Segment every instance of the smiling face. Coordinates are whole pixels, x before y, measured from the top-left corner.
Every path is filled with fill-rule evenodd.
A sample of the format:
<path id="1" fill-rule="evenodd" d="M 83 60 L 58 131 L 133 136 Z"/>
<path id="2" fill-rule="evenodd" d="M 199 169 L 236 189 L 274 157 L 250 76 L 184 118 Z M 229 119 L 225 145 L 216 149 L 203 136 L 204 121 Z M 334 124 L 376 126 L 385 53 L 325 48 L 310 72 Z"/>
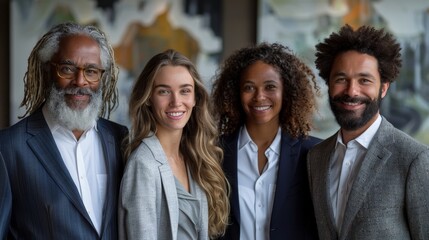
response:
<path id="1" fill-rule="evenodd" d="M 182 131 L 191 116 L 193 107 L 195 106 L 195 88 L 194 81 L 188 70 L 182 66 L 165 66 L 160 69 L 155 78 L 152 94 L 150 100 L 157 124 L 157 131 L 160 132 L 166 131 L 170 132 L 179 130 Z"/>
<path id="2" fill-rule="evenodd" d="M 381 83 L 377 59 L 367 54 L 363 54 L 356 51 L 347 51 L 337 56 L 333 64 L 329 81 L 329 96 L 331 108 L 339 124 L 343 129 L 352 131 L 357 130 L 364 131 L 375 121 L 379 114 L 379 109 L 382 98 L 386 95 L 389 83 Z"/>
<path id="3" fill-rule="evenodd" d="M 53 77 L 53 84 L 46 102 L 47 109 L 55 120 L 57 122 L 64 127 L 71 130 L 85 130 L 91 127 L 98 117 L 102 104 L 102 92 L 99 81 L 92 82 L 88 82 L 85 78 L 82 70 L 76 71 L 74 75 L 66 75 L 66 78 L 59 76 L 57 72 L 57 66 L 53 64 L 65 64 L 78 66 L 80 68 L 93 66 L 101 69 L 100 54 L 100 50 L 97 43 L 92 39 L 83 35 L 73 35 L 61 39 L 57 53 L 53 56 L 51 64 L 51 73 Z M 70 68 L 66 67 L 59 70 L 69 70 Z M 78 139 L 80 135 L 76 134 Z"/>
<path id="4" fill-rule="evenodd" d="M 100 49 L 96 41 L 87 36 L 81 35 L 73 35 L 61 39 L 59 46 L 59 51 L 54 56 L 52 60 L 55 64 L 70 64 L 81 68 L 88 67 L 102 68 L 100 57 Z M 54 79 L 55 85 L 58 90 L 65 90 L 64 100 L 71 109 L 82 109 L 86 108 L 91 100 L 91 95 L 99 89 L 100 81 L 92 82 L 87 81 L 82 70 L 78 70 L 73 78 L 68 79 L 58 76 L 56 67 L 52 65 L 52 75 Z"/>
<path id="5" fill-rule="evenodd" d="M 277 70 L 270 65 L 262 62 L 263 61 L 257 61 L 251 65 L 242 73 L 240 83 L 240 93 L 241 101 L 246 117 L 246 125 L 270 125 L 278 128 L 279 124 L 279 114 L 281 110 L 282 104 L 283 82 Z"/>

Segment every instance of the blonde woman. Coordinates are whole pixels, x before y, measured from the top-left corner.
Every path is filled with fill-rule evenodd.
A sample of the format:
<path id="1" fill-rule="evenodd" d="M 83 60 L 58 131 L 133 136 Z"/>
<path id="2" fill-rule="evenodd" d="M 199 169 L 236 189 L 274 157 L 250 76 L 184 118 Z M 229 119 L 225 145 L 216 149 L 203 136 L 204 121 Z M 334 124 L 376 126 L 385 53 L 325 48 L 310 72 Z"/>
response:
<path id="1" fill-rule="evenodd" d="M 154 56 L 147 64 L 134 86 L 130 101 L 130 116 L 132 124 L 130 135 L 130 143 L 126 150 L 128 159 L 120 188 L 119 219 L 120 239 L 206 239 L 218 237 L 225 232 L 229 209 L 227 189 L 228 184 L 221 168 L 222 150 L 216 146 L 217 134 L 215 124 L 208 111 L 209 97 L 192 62 L 184 56 L 173 50 L 168 50 Z"/>

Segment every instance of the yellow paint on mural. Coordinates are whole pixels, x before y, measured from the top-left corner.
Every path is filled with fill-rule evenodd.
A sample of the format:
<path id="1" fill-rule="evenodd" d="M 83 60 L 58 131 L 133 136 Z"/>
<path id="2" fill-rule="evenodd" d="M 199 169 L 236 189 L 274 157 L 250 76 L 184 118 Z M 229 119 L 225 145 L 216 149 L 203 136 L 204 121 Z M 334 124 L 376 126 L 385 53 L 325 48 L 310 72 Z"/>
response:
<path id="1" fill-rule="evenodd" d="M 372 14 L 371 10 L 370 5 L 367 0 L 349 0 L 348 3 L 349 7 L 349 11 L 343 18 L 343 22 L 348 24 L 352 26 L 353 28 L 357 28 L 368 23 L 370 19 Z"/>
<path id="2" fill-rule="evenodd" d="M 117 63 L 123 68 L 126 69 L 135 76 L 137 76 L 143 68 L 146 63 L 152 56 L 169 48 L 175 49 L 186 56 L 195 63 L 200 49 L 197 41 L 187 32 L 183 29 L 173 27 L 168 20 L 168 9 L 164 13 L 160 14 L 152 26 L 144 26 L 139 22 L 130 23 L 119 45 L 114 48 Z"/>

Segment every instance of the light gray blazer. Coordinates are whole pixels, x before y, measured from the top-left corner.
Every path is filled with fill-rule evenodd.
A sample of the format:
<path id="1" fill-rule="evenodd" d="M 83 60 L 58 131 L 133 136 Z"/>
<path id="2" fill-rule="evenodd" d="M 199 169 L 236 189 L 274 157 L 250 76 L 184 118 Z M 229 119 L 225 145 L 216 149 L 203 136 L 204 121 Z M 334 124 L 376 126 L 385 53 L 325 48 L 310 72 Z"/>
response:
<path id="1" fill-rule="evenodd" d="M 329 195 L 329 174 L 330 158 L 336 144 L 336 134 L 317 145 L 309 152 L 307 160 L 310 188 L 313 200 L 320 240 L 352 239 L 367 240 L 380 239 L 394 240 L 419 239 L 429 239 L 429 147 L 418 142 L 394 127 L 384 117 L 381 125 L 370 144 L 368 151 L 363 161 L 358 174 L 353 184 L 346 207 L 341 232 L 337 233 L 334 221 L 331 201 Z"/>
<path id="2" fill-rule="evenodd" d="M 128 239 L 151 240 L 176 240 L 178 227 L 179 214 L 178 199 L 174 176 L 158 138 L 154 135 L 143 140 L 139 146 L 131 155 L 127 162 L 121 184 L 120 190 L 118 216 L 119 218 L 119 239 L 124 240 Z M 200 202 L 202 217 L 202 224 L 199 239 L 208 239 L 208 208 L 206 196 L 202 189 L 196 184 L 196 193 L 192 193 Z"/>

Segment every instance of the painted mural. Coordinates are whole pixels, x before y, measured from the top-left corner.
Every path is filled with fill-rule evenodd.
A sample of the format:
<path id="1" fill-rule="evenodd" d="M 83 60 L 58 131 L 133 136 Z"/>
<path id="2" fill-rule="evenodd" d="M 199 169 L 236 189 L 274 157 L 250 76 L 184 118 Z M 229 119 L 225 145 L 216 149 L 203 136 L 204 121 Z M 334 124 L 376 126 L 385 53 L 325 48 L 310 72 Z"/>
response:
<path id="1" fill-rule="evenodd" d="M 399 78 L 391 85 L 388 96 L 383 100 L 381 113 L 393 124 L 423 143 L 429 144 L 429 0 L 423 0 L 332 0 L 259 0 L 258 25 L 258 41 L 280 42 L 288 46 L 299 56 L 312 66 L 315 72 L 314 61 L 315 45 L 328 36 L 333 31 L 337 31 L 343 24 L 347 23 L 355 27 L 367 24 L 384 28 L 396 36 L 402 47 L 403 65 Z M 339 128 L 331 112 L 327 98 L 327 89 L 325 83 L 319 78 L 322 96 L 319 102 L 319 113 L 315 118 L 315 128 L 313 135 L 325 138 L 336 132 Z"/>
<path id="2" fill-rule="evenodd" d="M 109 36 L 115 52 L 115 57 L 119 67 L 119 79 L 118 83 L 119 95 L 119 107 L 111 114 L 111 119 L 129 126 L 128 109 L 128 97 L 134 81 L 138 76 L 148 60 L 154 55 L 169 48 L 173 48 L 184 54 L 195 63 L 203 79 L 207 84 L 217 68 L 222 50 L 221 23 L 221 5 L 215 0 L 79 0 L 72 1 L 65 0 L 11 0 L 11 113 L 11 123 L 15 123 L 25 110 L 19 108 L 23 93 L 23 77 L 26 70 L 27 59 L 32 49 L 40 37 L 53 26 L 61 22 L 70 21 L 98 26 Z"/>
<path id="3" fill-rule="evenodd" d="M 23 77 L 26 69 L 27 59 L 33 47 L 42 34 L 55 24 L 66 21 L 75 21 L 80 23 L 97 25 L 107 33 L 115 50 L 116 59 L 120 68 L 120 79 L 118 83 L 120 101 L 118 109 L 111 116 L 112 120 L 130 126 L 127 114 L 128 96 L 133 83 L 149 58 L 153 55 L 168 48 L 175 48 L 194 61 L 208 88 L 210 80 L 218 66 L 222 51 L 221 20 L 221 1 L 216 0 L 25 0 L 11 0 L 11 50 L 11 102 L 10 123 L 15 123 L 24 111 L 19 107 L 23 94 Z M 387 98 L 383 99 L 382 112 L 394 125 L 421 141 L 429 145 L 429 0 L 258 0 L 257 41 L 280 42 L 288 46 L 310 65 L 314 67 L 314 45 L 345 23 L 355 26 L 367 24 L 385 28 L 396 36 L 402 45 L 403 67 L 399 78 L 391 87 Z M 330 110 L 326 97 L 326 85 L 320 80 L 321 91 L 323 95 L 319 101 L 319 113 L 315 118 L 315 126 L 314 135 L 324 138 L 334 133 L 338 128 Z"/>

